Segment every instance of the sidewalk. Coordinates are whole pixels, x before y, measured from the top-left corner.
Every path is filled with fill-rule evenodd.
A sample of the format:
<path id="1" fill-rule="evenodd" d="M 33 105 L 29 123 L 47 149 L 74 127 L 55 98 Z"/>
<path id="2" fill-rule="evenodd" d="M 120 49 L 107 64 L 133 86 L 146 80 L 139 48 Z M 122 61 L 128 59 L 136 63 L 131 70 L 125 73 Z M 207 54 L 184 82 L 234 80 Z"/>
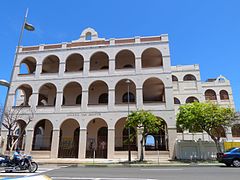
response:
<path id="1" fill-rule="evenodd" d="M 183 166 L 181 167 L 208 166 L 223 166 L 224 164 L 219 163 L 216 161 L 197 161 L 193 162 L 189 161 L 188 162 L 180 161 L 171 161 L 173 160 L 165 161 L 158 161 L 160 162 L 152 161 L 145 161 L 143 162 L 133 161 L 129 164 L 127 160 L 107 159 L 64 159 L 66 158 L 62 159 L 58 158 L 60 159 L 36 159 L 34 160 L 40 164 L 63 164 L 88 166 L 92 166 L 117 167 L 126 167 L 124 166 L 131 167 L 159 167 L 165 167 L 175 167 L 173 166 L 179 167 Z"/>

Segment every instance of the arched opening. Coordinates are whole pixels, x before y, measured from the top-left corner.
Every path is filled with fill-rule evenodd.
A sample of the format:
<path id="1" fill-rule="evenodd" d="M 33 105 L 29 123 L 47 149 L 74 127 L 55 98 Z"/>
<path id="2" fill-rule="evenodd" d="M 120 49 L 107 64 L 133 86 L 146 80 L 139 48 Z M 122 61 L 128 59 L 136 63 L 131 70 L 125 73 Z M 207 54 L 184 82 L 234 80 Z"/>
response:
<path id="1" fill-rule="evenodd" d="M 88 123 L 87 130 L 87 141 L 86 154 L 86 158 L 93 158 L 95 153 L 95 158 L 107 158 L 108 136 L 108 128 L 107 124 L 104 120 L 99 118 L 95 118 Z"/>
<path id="2" fill-rule="evenodd" d="M 135 68 L 135 56 L 132 51 L 128 50 L 123 50 L 117 53 L 119 54 L 116 55 L 115 62 L 115 68 L 118 69 L 131 68 Z"/>
<path id="3" fill-rule="evenodd" d="M 20 64 L 20 70 L 19 74 L 34 74 L 36 69 L 36 59 L 32 57 L 27 57 L 25 58 L 24 58 Z"/>
<path id="4" fill-rule="evenodd" d="M 240 124 L 234 124 L 232 128 L 231 129 L 232 133 L 232 137 L 240 137 Z"/>
<path id="5" fill-rule="evenodd" d="M 167 125 L 165 121 L 163 119 L 162 121 L 163 123 L 159 129 L 160 130 L 156 133 L 150 133 L 146 135 L 145 140 L 145 150 L 148 151 L 157 151 L 155 150 L 167 151 L 168 149 L 168 138 Z"/>
<path id="6" fill-rule="evenodd" d="M 141 57 L 142 61 L 142 68 L 156 67 L 160 67 L 164 65 L 163 64 L 162 54 L 158 49 L 154 48 L 149 48 L 147 49 L 143 52 Z"/>
<path id="7" fill-rule="evenodd" d="M 66 63 L 65 73 L 66 72 L 72 72 L 83 71 L 83 69 L 84 59 L 82 55 L 75 53 L 76 54 L 72 54 L 67 58 Z"/>
<path id="8" fill-rule="evenodd" d="M 60 137 L 59 144 L 58 157 L 61 158 L 78 158 L 79 145 L 80 127 L 79 123 L 74 119 L 67 119 L 61 124 L 60 131 Z"/>
<path id="9" fill-rule="evenodd" d="M 54 84 L 50 83 L 47 83 L 42 86 L 41 87 L 39 91 L 38 102 L 38 106 L 55 106 L 56 96 L 56 92 L 57 90 Z"/>
<path id="10" fill-rule="evenodd" d="M 88 98 L 89 102 L 87 103 L 90 105 L 92 105 L 107 104 L 108 102 L 108 87 L 106 83 L 102 81 L 97 81 L 93 82 L 89 87 L 88 92 L 89 97 Z"/>
<path id="11" fill-rule="evenodd" d="M 19 148 L 24 151 L 25 147 L 26 133 L 25 129 L 27 125 L 25 121 L 23 120 L 17 120 L 17 127 L 15 129 L 13 137 L 14 141 L 18 138 L 20 139 L 18 140 L 16 145 L 14 146 Z"/>
<path id="12" fill-rule="evenodd" d="M 174 75 L 172 75 L 172 80 L 173 82 L 177 82 L 178 80 L 178 78 Z"/>
<path id="13" fill-rule="evenodd" d="M 63 105 L 66 106 L 71 106 L 80 105 L 81 103 L 82 88 L 80 84 L 76 82 L 72 82 L 68 83 L 64 88 L 63 93 Z"/>
<path id="14" fill-rule="evenodd" d="M 99 96 L 99 100 L 98 103 L 101 104 L 108 104 L 108 93 L 104 93 Z"/>
<path id="15" fill-rule="evenodd" d="M 42 73 L 58 73 L 59 69 L 59 61 L 60 61 L 58 57 L 54 55 L 49 55 L 51 56 L 46 57 L 43 62 L 42 67 Z"/>
<path id="16" fill-rule="evenodd" d="M 217 100 L 216 92 L 214 90 L 210 89 L 209 89 L 205 91 L 205 99 L 208 100 Z"/>
<path id="17" fill-rule="evenodd" d="M 199 102 L 199 101 L 196 97 L 190 96 L 192 97 L 188 97 L 186 100 L 186 104 L 187 103 Z"/>
<path id="18" fill-rule="evenodd" d="M 165 103 L 165 87 L 162 81 L 163 80 L 161 80 L 157 78 L 150 78 L 146 80 L 145 81 L 143 85 L 143 103 Z"/>
<path id="19" fill-rule="evenodd" d="M 186 81 L 196 81 L 196 77 L 195 76 L 191 74 L 188 74 L 184 76 L 183 80 Z"/>
<path id="20" fill-rule="evenodd" d="M 20 86 L 19 86 L 16 91 L 15 96 L 14 105 L 17 106 L 29 106 L 29 100 L 32 94 L 32 87 L 30 85 L 24 84 Z"/>
<path id="21" fill-rule="evenodd" d="M 123 79 L 121 80 L 116 84 L 115 89 L 115 104 L 119 104 L 128 103 L 128 85 L 129 87 L 129 102 L 132 103 L 136 103 L 136 87 L 134 82 L 126 79 Z"/>
<path id="22" fill-rule="evenodd" d="M 101 70 L 105 70 L 109 68 L 109 58 L 107 54 L 103 52 L 97 52 L 93 54 L 90 59 L 90 71 Z"/>
<path id="23" fill-rule="evenodd" d="M 52 122 L 46 119 L 42 119 L 44 120 L 40 120 L 35 126 L 34 131 L 33 143 L 32 146 L 32 150 L 38 150 L 36 151 L 42 150 L 46 150 L 50 151 L 51 150 L 52 136 L 53 127 Z"/>
<path id="24" fill-rule="evenodd" d="M 221 90 L 220 93 L 220 99 L 223 100 L 229 100 L 229 95 L 227 91 L 225 90 Z"/>
<path id="25" fill-rule="evenodd" d="M 137 136 L 136 129 L 132 128 L 130 128 L 130 144 L 127 143 L 129 143 L 128 138 L 128 128 L 125 127 L 125 125 L 127 118 L 125 117 L 120 119 L 119 119 L 115 125 L 115 151 L 127 151 L 128 149 L 128 145 L 130 146 L 130 150 L 133 151 L 137 151 Z"/>
<path id="26" fill-rule="evenodd" d="M 175 97 L 174 98 L 174 104 L 181 104 L 179 99 Z"/>
<path id="27" fill-rule="evenodd" d="M 86 39 L 84 40 L 91 41 L 92 40 L 92 36 L 91 32 L 87 32 L 86 35 Z"/>

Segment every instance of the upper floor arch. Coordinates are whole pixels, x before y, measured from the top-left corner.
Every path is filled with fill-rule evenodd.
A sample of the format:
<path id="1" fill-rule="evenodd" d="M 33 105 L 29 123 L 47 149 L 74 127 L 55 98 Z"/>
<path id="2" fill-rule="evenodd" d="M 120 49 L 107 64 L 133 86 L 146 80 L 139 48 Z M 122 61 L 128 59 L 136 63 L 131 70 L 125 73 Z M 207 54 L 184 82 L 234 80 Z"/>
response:
<path id="1" fill-rule="evenodd" d="M 115 68 L 118 69 L 133 68 L 131 69 L 135 68 L 135 57 L 134 53 L 130 50 L 126 49 L 119 51 L 116 56 L 115 59 Z"/>
<path id="2" fill-rule="evenodd" d="M 37 63 L 35 58 L 31 56 L 27 57 L 26 57 L 21 61 L 20 65 L 20 69 L 19 74 L 34 74 L 36 70 L 36 63 Z"/>
<path id="3" fill-rule="evenodd" d="M 95 52 L 90 58 L 90 71 L 101 70 L 108 70 L 109 68 L 109 58 L 108 54 L 102 51 L 97 51 L 99 52 Z"/>
<path id="4" fill-rule="evenodd" d="M 185 81 L 196 81 L 197 80 L 195 76 L 191 74 L 188 74 L 184 76 L 183 79 Z"/>
<path id="5" fill-rule="evenodd" d="M 83 71 L 84 63 L 84 59 L 82 55 L 78 53 L 74 53 L 70 55 L 69 55 L 66 60 L 65 71 L 66 72 L 72 72 Z"/>
<path id="6" fill-rule="evenodd" d="M 153 48 L 148 48 L 144 50 L 141 56 L 142 68 L 156 67 L 160 67 L 163 66 L 163 60 L 161 51 L 156 48 L 155 48 L 151 47 Z"/>
<path id="7" fill-rule="evenodd" d="M 59 68 L 60 58 L 59 60 L 58 56 L 54 55 L 50 55 L 48 56 L 43 60 L 42 67 L 42 73 L 57 73 L 59 72 Z"/>

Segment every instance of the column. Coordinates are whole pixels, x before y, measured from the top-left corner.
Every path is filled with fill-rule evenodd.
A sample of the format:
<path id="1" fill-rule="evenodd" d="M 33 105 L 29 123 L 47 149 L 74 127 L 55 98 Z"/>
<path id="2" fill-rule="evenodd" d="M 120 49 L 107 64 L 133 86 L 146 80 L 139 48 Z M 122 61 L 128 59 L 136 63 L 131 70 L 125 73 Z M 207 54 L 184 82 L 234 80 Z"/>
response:
<path id="1" fill-rule="evenodd" d="M 82 92 L 82 102 L 81 107 L 82 111 L 87 111 L 88 103 L 88 90 L 83 89 Z"/>
<path id="2" fill-rule="evenodd" d="M 174 148 L 177 136 L 176 128 L 172 127 L 169 127 L 168 130 L 168 142 L 170 157 L 172 159 L 174 159 Z"/>
<path id="3" fill-rule="evenodd" d="M 83 75 L 84 77 L 88 77 L 89 72 L 90 68 L 90 60 L 88 59 L 87 58 L 84 62 L 83 67 L 84 65 L 83 70 Z"/>
<path id="4" fill-rule="evenodd" d="M 42 69 L 42 64 L 37 64 L 36 67 L 35 73 L 35 77 L 37 80 L 40 76 Z"/>
<path id="5" fill-rule="evenodd" d="M 141 60 L 141 56 L 137 57 L 136 55 L 135 60 L 135 64 L 136 74 L 139 74 L 141 72 L 142 66 Z"/>
<path id="6" fill-rule="evenodd" d="M 109 73 L 110 75 L 114 74 L 115 68 L 115 60 L 116 59 L 113 58 L 109 59 Z"/>
<path id="7" fill-rule="evenodd" d="M 56 159 L 58 157 L 59 141 L 60 133 L 60 129 L 53 129 L 52 139 L 51 150 L 51 159 Z"/>
<path id="8" fill-rule="evenodd" d="M 166 86 L 165 89 L 165 97 L 166 109 L 171 110 L 175 109 L 174 108 L 174 103 L 173 99 L 174 95 L 173 97 L 173 91 L 172 87 Z"/>
<path id="9" fill-rule="evenodd" d="M 87 139 L 87 129 L 80 129 L 79 146 L 78 158 L 83 159 L 87 158 L 86 157 L 86 145 L 87 141 L 86 143 Z"/>
<path id="10" fill-rule="evenodd" d="M 60 62 L 59 67 L 59 73 L 58 71 L 59 77 L 63 77 L 63 75 L 65 71 L 65 62 Z"/>
<path id="11" fill-rule="evenodd" d="M 108 153 L 107 157 L 108 159 L 112 159 L 114 158 L 115 146 L 115 129 L 108 129 L 108 141 L 107 145 L 108 145 L 107 153 Z"/>
<path id="12" fill-rule="evenodd" d="M 142 87 L 136 87 L 136 103 L 137 109 L 143 109 L 143 92 Z"/>
<path id="13" fill-rule="evenodd" d="M 4 128 L 4 130 L 2 125 L 1 133 L 1 137 L 2 139 L 1 140 L 3 140 L 3 146 L 1 151 L 0 152 L 0 153 L 5 154 L 6 153 L 7 145 L 7 140 L 8 130 Z M 1 144 L 2 142 L 0 140 L 0 142 Z"/>
<path id="14" fill-rule="evenodd" d="M 114 110 L 115 102 L 115 89 L 109 89 L 109 95 L 108 110 L 110 111 Z"/>
<path id="15" fill-rule="evenodd" d="M 59 112 L 61 108 L 63 96 L 63 92 L 61 91 L 62 92 L 58 91 L 56 94 L 55 110 L 55 111 Z"/>
<path id="16" fill-rule="evenodd" d="M 38 92 L 33 92 L 29 99 L 29 105 L 32 107 L 34 112 L 36 112 L 36 106 L 38 106 Z"/>
<path id="17" fill-rule="evenodd" d="M 28 129 L 26 132 L 26 139 L 25 148 L 25 152 L 23 153 L 27 154 L 31 154 L 30 153 L 32 149 L 32 144 L 33 140 L 34 130 L 32 129 Z"/>

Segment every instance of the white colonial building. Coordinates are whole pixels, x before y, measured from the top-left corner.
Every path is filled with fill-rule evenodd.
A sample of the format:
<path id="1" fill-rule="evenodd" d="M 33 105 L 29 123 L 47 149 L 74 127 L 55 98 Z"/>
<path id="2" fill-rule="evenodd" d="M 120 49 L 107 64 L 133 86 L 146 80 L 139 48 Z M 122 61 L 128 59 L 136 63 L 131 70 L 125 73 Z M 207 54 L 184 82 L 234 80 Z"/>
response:
<path id="1" fill-rule="evenodd" d="M 177 133 L 176 122 L 176 115 L 179 105 L 196 101 L 210 100 L 225 106 L 234 107 L 231 87 L 229 81 L 222 76 L 201 83 L 199 65 L 179 66 L 171 66 L 168 37 L 166 34 L 150 37 L 137 37 L 121 39 L 109 39 L 99 38 L 97 32 L 91 28 L 86 28 L 78 40 L 67 43 L 26 47 L 21 47 L 14 65 L 10 89 L 7 100 L 7 107 L 29 109 L 34 112 L 33 121 L 27 126 L 25 134 L 19 145 L 28 153 L 41 158 L 93 158 L 94 150 L 96 158 L 121 159 L 127 159 L 128 154 L 126 140 L 128 136 L 128 132 L 124 125 L 129 111 L 140 109 L 149 110 L 157 116 L 165 121 L 165 129 L 148 137 L 155 140 L 152 146 L 145 145 L 145 157 L 151 159 L 157 156 L 160 150 L 160 156 L 174 157 L 174 146 L 176 139 L 187 138 L 191 136 L 191 132 Z M 140 136 L 135 129 L 131 129 L 136 135 L 131 147 L 132 159 L 137 159 L 140 154 Z M 19 129 L 17 133 L 25 126 L 28 116 L 24 113 L 19 121 Z M 2 135 L 7 136 L 7 131 L 2 128 Z"/>

